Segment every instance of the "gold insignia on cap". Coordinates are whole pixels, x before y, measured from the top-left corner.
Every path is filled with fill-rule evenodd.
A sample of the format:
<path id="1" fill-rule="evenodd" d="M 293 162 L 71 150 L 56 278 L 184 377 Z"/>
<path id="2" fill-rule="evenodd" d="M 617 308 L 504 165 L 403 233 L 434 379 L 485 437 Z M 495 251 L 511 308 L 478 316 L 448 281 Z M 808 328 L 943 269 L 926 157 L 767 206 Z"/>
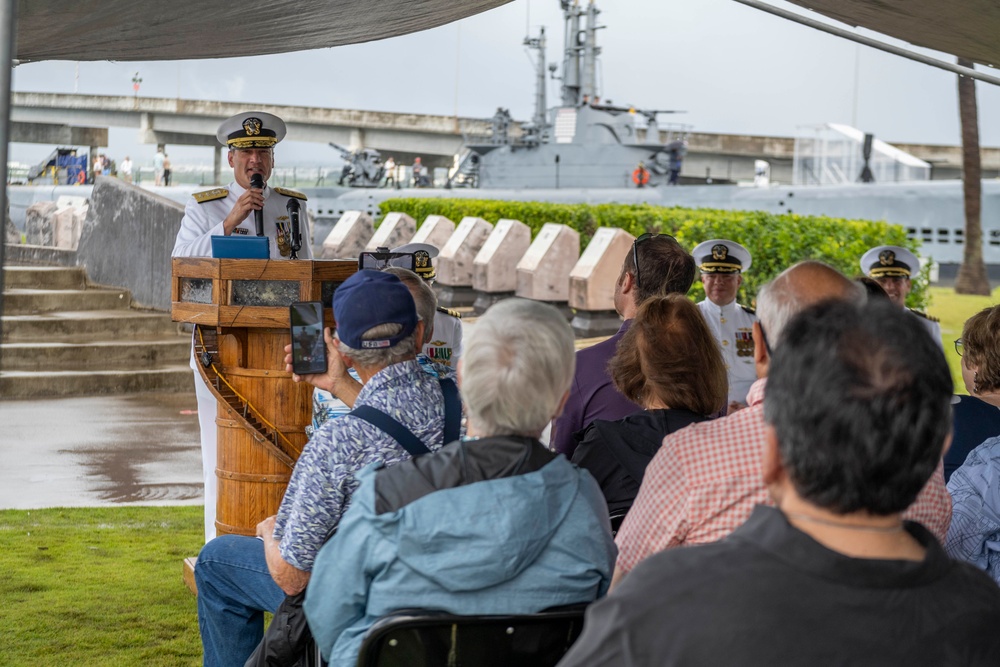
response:
<path id="1" fill-rule="evenodd" d="M 260 134 L 262 125 L 262 121 L 259 118 L 249 117 L 244 120 L 242 125 L 247 136 L 256 136 Z"/>
<path id="2" fill-rule="evenodd" d="M 723 244 L 715 244 L 711 249 L 712 254 L 712 258 L 717 261 L 725 261 L 728 257 L 728 247 Z"/>
<path id="3" fill-rule="evenodd" d="M 890 250 L 884 250 L 878 254 L 879 263 L 883 266 L 892 266 L 895 262 L 895 253 Z"/>

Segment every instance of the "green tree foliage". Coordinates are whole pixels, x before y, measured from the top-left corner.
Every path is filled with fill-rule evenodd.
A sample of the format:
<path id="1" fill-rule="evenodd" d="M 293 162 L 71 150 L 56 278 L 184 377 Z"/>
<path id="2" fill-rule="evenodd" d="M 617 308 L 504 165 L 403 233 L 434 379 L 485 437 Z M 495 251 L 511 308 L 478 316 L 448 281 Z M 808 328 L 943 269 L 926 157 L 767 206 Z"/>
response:
<path id="1" fill-rule="evenodd" d="M 516 219 L 528 225 L 534 234 L 547 222 L 566 224 L 580 233 L 582 251 L 599 227 L 618 227 L 635 236 L 647 232 L 672 234 L 689 250 L 702 241 L 714 238 L 725 238 L 744 244 L 754 258 L 751 270 L 745 274 L 739 301 L 751 305 L 760 286 L 797 261 L 812 259 L 825 261 L 851 277 L 860 275 L 859 259 L 869 248 L 882 244 L 897 245 L 916 251 L 920 242 L 909 239 L 901 226 L 880 222 L 788 214 L 779 215 L 757 211 L 737 211 L 654 206 L 647 204 L 572 204 L 462 199 L 400 198 L 385 200 L 380 206 L 382 215 L 391 212 L 405 212 L 419 223 L 431 215 L 443 215 L 458 224 L 466 216 L 480 217 L 494 224 L 504 218 Z M 920 308 L 927 304 L 928 270 L 915 279 L 907 305 Z M 702 285 L 697 281 L 690 294 L 696 301 L 703 298 Z"/>

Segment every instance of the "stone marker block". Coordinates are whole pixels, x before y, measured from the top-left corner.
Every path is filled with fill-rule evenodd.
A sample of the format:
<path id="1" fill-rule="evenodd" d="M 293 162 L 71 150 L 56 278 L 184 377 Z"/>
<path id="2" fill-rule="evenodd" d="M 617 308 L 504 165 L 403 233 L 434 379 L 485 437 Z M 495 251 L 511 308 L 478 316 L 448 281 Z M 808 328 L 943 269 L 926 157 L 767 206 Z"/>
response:
<path id="1" fill-rule="evenodd" d="M 372 253 L 380 247 L 395 248 L 410 242 L 415 232 L 416 224 L 413 218 L 404 213 L 396 212 L 390 212 L 384 217 L 368 243 L 365 250 Z"/>
<path id="2" fill-rule="evenodd" d="M 569 287 L 569 305 L 577 311 L 572 323 L 575 333 L 581 337 L 592 337 L 615 334 L 621 326 L 621 318 L 615 310 L 614 299 L 615 286 L 621 271 L 623 261 L 631 250 L 634 237 L 626 231 L 616 228 L 602 227 L 597 230 L 589 244 L 570 274 Z"/>
<path id="3" fill-rule="evenodd" d="M 520 297 L 554 303 L 567 302 L 569 295 L 569 275 L 580 257 L 579 244 L 579 233 L 566 225 L 546 222 L 516 267 L 517 277 L 516 295 Z"/>
<path id="4" fill-rule="evenodd" d="M 56 204 L 59 209 L 66 207 L 82 208 L 88 205 L 89 200 L 84 196 L 60 195 L 56 200 Z"/>
<path id="5" fill-rule="evenodd" d="M 81 206 L 66 206 L 58 208 L 53 215 L 53 247 L 75 250 L 78 245 L 87 209 L 85 204 Z"/>
<path id="6" fill-rule="evenodd" d="M 54 215 L 58 207 L 54 202 L 45 201 L 32 204 L 26 208 L 25 229 L 26 243 L 32 245 L 53 246 Z"/>
<path id="7" fill-rule="evenodd" d="M 364 250 L 374 234 L 374 227 L 371 217 L 362 211 L 345 211 L 323 242 L 321 259 L 357 259 Z"/>
<path id="8" fill-rule="evenodd" d="M 474 260 L 494 227 L 488 222 L 478 217 L 467 217 L 462 220 L 454 233 L 442 249 L 437 259 L 437 282 L 441 286 L 438 295 L 440 304 L 447 307 L 459 307 L 472 305 L 475 300 L 475 293 L 472 287 Z"/>
<path id="9" fill-rule="evenodd" d="M 455 230 L 455 223 L 446 217 L 438 215 L 432 215 L 427 217 L 410 241 L 413 243 L 425 243 L 436 247 L 439 251 L 445 246 Z"/>
<path id="10" fill-rule="evenodd" d="M 500 219 L 474 260 L 473 275 L 473 287 L 478 294 L 474 307 L 477 313 L 481 314 L 499 300 L 513 296 L 517 286 L 516 265 L 531 245 L 531 229 L 521 221 L 510 219 Z"/>

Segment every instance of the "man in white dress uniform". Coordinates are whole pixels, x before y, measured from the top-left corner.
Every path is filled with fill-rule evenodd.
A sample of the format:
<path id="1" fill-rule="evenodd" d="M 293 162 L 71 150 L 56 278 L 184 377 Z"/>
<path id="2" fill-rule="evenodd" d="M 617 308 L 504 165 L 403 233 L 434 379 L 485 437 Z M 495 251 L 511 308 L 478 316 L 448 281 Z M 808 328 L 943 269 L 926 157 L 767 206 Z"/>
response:
<path id="1" fill-rule="evenodd" d="M 286 133 L 285 123 L 274 115 L 258 111 L 250 111 L 230 117 L 219 126 L 217 137 L 221 144 L 229 148 L 228 161 L 234 172 L 234 181 L 227 186 L 196 193 L 187 204 L 172 254 L 176 257 L 212 257 L 211 237 L 238 235 L 255 236 L 256 232 L 255 211 L 262 211 L 263 233 L 269 238 L 270 259 L 290 258 L 291 250 L 291 232 L 287 203 L 293 200 L 301 201 L 300 221 L 301 248 L 297 254 L 300 259 L 312 259 L 311 237 L 304 194 L 282 188 L 273 188 L 267 185 L 274 166 L 274 145 L 283 139 Z M 207 541 L 216 536 L 215 522 L 217 498 L 216 462 L 217 458 L 217 401 L 199 375 L 193 353 L 190 365 L 194 371 L 201 436 L 205 493 L 205 536 Z M 264 187 L 251 187 L 253 176 L 260 176 Z"/>
<path id="2" fill-rule="evenodd" d="M 746 407 L 746 397 L 750 387 L 757 379 L 754 358 L 753 324 L 757 319 L 754 309 L 736 303 L 737 292 L 743 281 L 742 273 L 750 268 L 752 259 L 749 252 L 741 244 L 725 239 L 712 239 L 699 244 L 692 252 L 700 270 L 706 296 L 705 300 L 697 304 L 720 346 L 729 382 L 729 412 Z"/>

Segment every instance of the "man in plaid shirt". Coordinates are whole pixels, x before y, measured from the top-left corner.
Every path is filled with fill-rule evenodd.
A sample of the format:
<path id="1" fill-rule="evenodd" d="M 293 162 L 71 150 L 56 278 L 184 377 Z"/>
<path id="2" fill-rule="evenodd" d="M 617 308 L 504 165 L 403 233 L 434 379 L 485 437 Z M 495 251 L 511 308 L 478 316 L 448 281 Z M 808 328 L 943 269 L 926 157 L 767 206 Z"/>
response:
<path id="1" fill-rule="evenodd" d="M 827 299 L 843 299 L 858 303 L 865 299 L 863 289 L 826 264 L 807 260 L 788 269 L 759 291 L 757 298 L 759 322 L 754 324 L 755 358 L 759 378 L 747 395 L 748 407 L 728 417 L 697 424 L 667 436 L 647 470 L 638 496 L 616 537 L 619 551 L 612 588 L 644 558 L 671 547 L 714 542 L 726 536 L 747 520 L 756 504 L 772 504 L 764 484 L 761 458 L 765 443 L 764 394 L 769 360 L 787 322 L 806 307 Z M 940 540 L 944 540 L 951 517 L 951 500 L 944 483 L 943 470 L 940 465 L 904 518 L 921 523 Z"/>

